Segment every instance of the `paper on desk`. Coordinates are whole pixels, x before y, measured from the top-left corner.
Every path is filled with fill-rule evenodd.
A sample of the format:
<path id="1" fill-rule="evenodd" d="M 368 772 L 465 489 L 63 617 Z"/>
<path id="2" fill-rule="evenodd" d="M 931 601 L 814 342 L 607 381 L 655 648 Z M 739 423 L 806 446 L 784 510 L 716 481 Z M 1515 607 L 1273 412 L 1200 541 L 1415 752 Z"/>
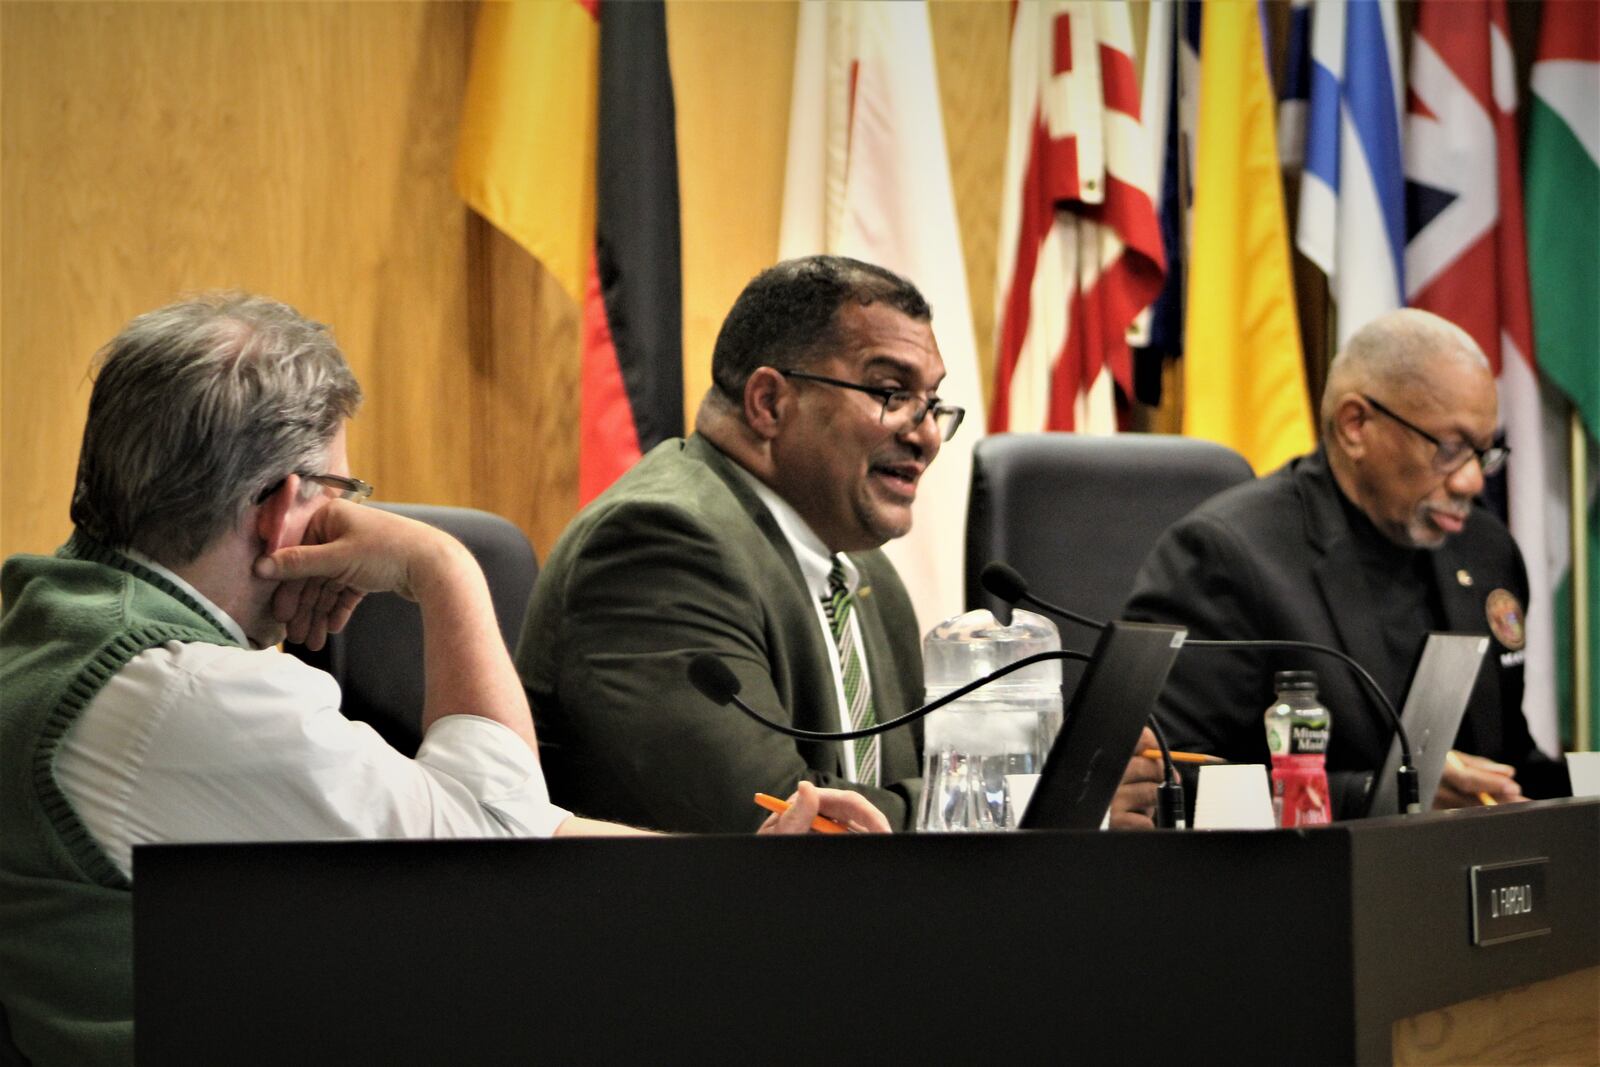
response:
<path id="1" fill-rule="evenodd" d="M 1266 767 L 1257 764 L 1201 765 L 1193 826 L 1197 829 L 1272 829 L 1276 827 Z"/>
<path id="2" fill-rule="evenodd" d="M 1567 753 L 1566 758 L 1574 797 L 1600 796 L 1600 752 L 1584 752 L 1582 753 Z"/>

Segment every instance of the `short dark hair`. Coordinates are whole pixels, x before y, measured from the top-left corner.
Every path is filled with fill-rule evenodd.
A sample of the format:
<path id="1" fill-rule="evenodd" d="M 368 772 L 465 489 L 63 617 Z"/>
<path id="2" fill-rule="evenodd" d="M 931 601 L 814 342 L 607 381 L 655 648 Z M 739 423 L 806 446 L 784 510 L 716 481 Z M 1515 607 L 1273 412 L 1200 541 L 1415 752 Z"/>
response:
<path id="1" fill-rule="evenodd" d="M 132 547 L 172 567 L 192 561 L 266 490 L 292 472 L 312 472 L 324 462 L 331 439 L 360 403 L 361 391 L 328 329 L 278 302 L 241 293 L 213 293 L 140 315 L 103 349 L 89 405 L 71 514 L 75 526 L 112 548 Z"/>
<path id="2" fill-rule="evenodd" d="M 881 267 L 846 257 L 821 255 L 783 261 L 757 275 L 740 294 L 722 325 L 713 351 L 712 376 L 715 388 L 726 398 L 738 402 L 751 375 L 761 365 L 793 370 L 819 360 L 845 342 L 838 325 L 838 310 L 849 302 L 862 306 L 883 303 L 919 322 L 930 322 L 932 315 L 926 300 L 911 282 Z"/>

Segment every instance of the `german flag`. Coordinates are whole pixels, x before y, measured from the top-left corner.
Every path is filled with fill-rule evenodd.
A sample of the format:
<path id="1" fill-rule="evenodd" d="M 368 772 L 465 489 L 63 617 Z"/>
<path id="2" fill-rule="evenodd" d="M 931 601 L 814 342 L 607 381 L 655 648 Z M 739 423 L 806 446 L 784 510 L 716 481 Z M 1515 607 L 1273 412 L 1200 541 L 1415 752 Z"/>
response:
<path id="1" fill-rule="evenodd" d="M 582 309 L 579 505 L 599 494 L 650 447 L 683 431 L 680 235 L 674 103 L 666 45 L 663 3 L 570 0 L 558 3 L 484 4 L 479 14 L 456 163 L 456 186 L 469 205 L 536 257 Z"/>

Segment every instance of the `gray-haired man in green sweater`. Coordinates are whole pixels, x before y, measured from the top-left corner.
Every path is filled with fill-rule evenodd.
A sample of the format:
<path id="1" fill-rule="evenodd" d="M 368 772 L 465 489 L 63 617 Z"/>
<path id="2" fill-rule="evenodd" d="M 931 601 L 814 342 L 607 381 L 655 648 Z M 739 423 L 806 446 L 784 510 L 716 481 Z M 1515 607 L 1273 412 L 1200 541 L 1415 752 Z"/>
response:
<path id="1" fill-rule="evenodd" d="M 372 489 L 348 473 L 344 426 L 360 400 L 359 388 L 327 329 L 268 299 L 226 294 L 179 303 L 138 317 L 106 347 L 92 394 L 72 506 L 73 536 L 53 557 L 14 556 L 0 575 L 0 1061 L 19 1052 L 35 1064 L 124 1062 L 132 1059 L 131 900 L 133 845 L 150 842 L 386 837 L 517 836 L 635 831 L 572 816 L 549 801 L 526 698 L 500 636 L 483 575 L 461 544 L 428 526 L 358 504 Z M 272 647 L 285 638 L 315 647 L 343 626 L 365 593 L 390 590 L 419 602 L 424 623 L 424 742 L 413 760 L 388 747 L 370 728 L 342 718 L 334 680 Z M 888 829 L 881 815 L 855 795 L 806 788 L 770 831 L 804 832 L 818 810 L 871 828 Z"/>

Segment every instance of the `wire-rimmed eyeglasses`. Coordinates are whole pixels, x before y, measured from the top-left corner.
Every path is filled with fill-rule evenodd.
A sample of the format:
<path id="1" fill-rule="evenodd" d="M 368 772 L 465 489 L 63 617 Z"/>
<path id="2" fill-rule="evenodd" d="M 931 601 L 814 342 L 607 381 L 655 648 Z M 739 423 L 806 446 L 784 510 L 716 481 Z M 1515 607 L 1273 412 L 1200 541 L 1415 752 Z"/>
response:
<path id="1" fill-rule="evenodd" d="M 880 423 L 893 429 L 895 433 L 904 433 L 916 428 L 931 413 L 942 440 L 947 441 L 953 437 L 964 419 L 965 411 L 962 407 L 942 403 L 937 397 L 927 399 L 912 391 L 870 386 L 792 369 L 775 368 L 786 378 L 798 379 L 861 392 L 881 400 Z"/>
<path id="2" fill-rule="evenodd" d="M 303 480 L 316 483 L 335 492 L 338 499 L 360 502 L 372 497 L 375 486 L 361 479 L 334 474 L 297 472 Z M 263 503 L 283 485 L 284 479 L 281 479 L 262 491 L 255 500 L 257 504 Z"/>
<path id="3" fill-rule="evenodd" d="M 1432 465 L 1437 474 L 1450 474 L 1460 469 L 1469 458 L 1476 457 L 1482 473 L 1486 477 L 1493 475 L 1503 467 L 1510 453 L 1509 447 L 1494 445 L 1481 450 L 1465 439 L 1444 441 L 1399 415 L 1375 399 L 1363 393 L 1362 398 L 1376 410 L 1435 445 Z"/>

